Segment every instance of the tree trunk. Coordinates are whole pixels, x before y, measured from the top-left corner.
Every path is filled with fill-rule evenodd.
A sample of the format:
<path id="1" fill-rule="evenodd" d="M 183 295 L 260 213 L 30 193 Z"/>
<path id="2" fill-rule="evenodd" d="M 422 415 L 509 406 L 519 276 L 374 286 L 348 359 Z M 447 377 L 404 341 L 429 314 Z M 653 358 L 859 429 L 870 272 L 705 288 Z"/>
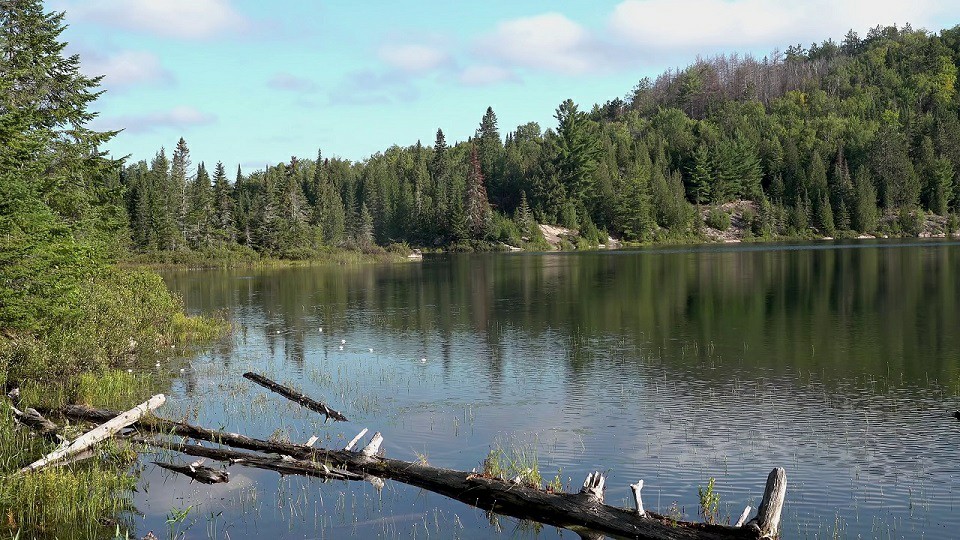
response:
<path id="1" fill-rule="evenodd" d="M 332 409 L 325 404 L 321 402 L 316 401 L 309 397 L 286 386 L 280 384 L 264 376 L 251 372 L 243 373 L 244 377 L 303 406 L 326 416 L 326 417 L 335 421 L 347 421 L 347 418 L 341 413 Z"/>

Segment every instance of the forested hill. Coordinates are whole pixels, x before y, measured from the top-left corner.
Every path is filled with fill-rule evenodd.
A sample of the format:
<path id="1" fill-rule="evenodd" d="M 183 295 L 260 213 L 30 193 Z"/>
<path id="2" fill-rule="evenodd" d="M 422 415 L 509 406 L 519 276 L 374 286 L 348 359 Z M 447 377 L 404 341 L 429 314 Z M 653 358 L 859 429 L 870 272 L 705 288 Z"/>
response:
<path id="1" fill-rule="evenodd" d="M 222 166 L 191 168 L 188 145 L 181 139 L 169 159 L 162 148 L 152 160 L 128 165 L 122 173 L 134 246 L 139 251 L 175 250 L 250 249 L 276 256 L 301 257 L 329 245 L 371 246 L 400 242 L 431 247 L 502 241 L 516 246 L 539 237 L 536 221 L 578 228 L 589 243 L 600 242 L 606 233 L 627 241 L 690 239 L 701 235 L 704 214 L 713 225 L 724 221 L 722 213 L 697 210 L 735 200 L 752 200 L 744 216 L 756 237 L 849 235 L 874 232 L 914 235 L 931 216 L 951 216 L 938 221 L 954 227 L 960 204 L 960 100 L 955 87 L 960 56 L 960 26 L 934 34 L 908 27 L 876 27 L 862 38 L 852 31 L 839 43 L 829 40 L 809 47 L 793 46 L 763 59 L 733 55 L 699 60 L 685 69 L 642 80 L 628 95 L 584 110 L 568 99 L 557 107 L 555 127 L 528 123 L 502 135 L 494 110 L 487 109 L 472 140 L 449 145 L 440 129 L 432 145 L 394 146 L 359 163 L 339 159 L 299 158 L 249 174 L 226 172 Z"/>

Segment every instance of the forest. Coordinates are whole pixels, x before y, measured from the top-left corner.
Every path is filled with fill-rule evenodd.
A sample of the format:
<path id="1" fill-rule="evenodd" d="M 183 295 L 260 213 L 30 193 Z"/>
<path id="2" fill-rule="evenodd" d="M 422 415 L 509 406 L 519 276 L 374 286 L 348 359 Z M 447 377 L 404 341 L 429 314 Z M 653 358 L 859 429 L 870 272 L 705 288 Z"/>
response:
<path id="1" fill-rule="evenodd" d="M 193 170 L 187 143 L 181 137 L 169 157 L 162 147 L 153 158 L 124 166 L 116 182 L 123 190 L 133 251 L 144 253 L 191 251 L 251 252 L 270 257 L 308 258 L 329 247 L 368 249 L 400 243 L 431 248 L 480 248 L 500 245 L 544 247 L 537 223 L 558 224 L 578 231 L 585 247 L 604 243 L 608 236 L 634 243 L 703 240 L 703 226 L 726 227 L 731 216 L 720 205 L 733 201 L 748 201 L 743 217 L 753 238 L 855 236 L 865 233 L 918 236 L 927 218 L 938 215 L 946 233 L 956 229 L 960 199 L 960 101 L 955 87 L 960 56 L 960 26 L 936 34 L 906 26 L 874 27 L 863 38 L 851 29 L 840 43 L 830 40 L 808 46 L 792 45 L 761 59 L 733 54 L 699 59 L 684 69 L 641 80 L 628 94 L 584 110 L 570 99 L 556 107 L 556 125 L 545 128 L 532 121 L 502 135 L 494 109 L 487 108 L 473 137 L 450 145 L 440 128 L 432 145 L 393 146 L 360 162 L 324 157 L 321 149 L 313 159 L 297 157 L 247 174 L 201 163 Z"/>

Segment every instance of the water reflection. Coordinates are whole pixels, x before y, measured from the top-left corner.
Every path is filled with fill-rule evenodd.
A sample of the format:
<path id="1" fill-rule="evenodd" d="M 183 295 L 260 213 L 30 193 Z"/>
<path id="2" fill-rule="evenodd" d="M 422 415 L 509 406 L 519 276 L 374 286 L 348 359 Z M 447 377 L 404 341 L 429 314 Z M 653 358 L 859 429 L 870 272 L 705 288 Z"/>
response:
<path id="1" fill-rule="evenodd" d="M 176 403 L 205 424 L 259 436 L 286 436 L 298 442 L 317 432 L 334 444 L 365 426 L 384 431 L 390 456 L 413 459 L 420 452 L 436 465 L 470 469 L 478 464 L 495 438 L 507 436 L 537 445 L 542 475 L 580 482 L 587 471 L 611 469 L 607 501 L 628 503 L 628 483 L 644 478 L 646 506 L 663 511 L 675 500 L 689 517 L 696 517 L 696 489 L 714 475 L 727 514 L 737 516 L 745 503 L 757 504 L 766 474 L 774 466 L 786 466 L 790 483 L 784 527 L 786 537 L 874 536 L 947 538 L 960 521 L 951 514 L 958 485 L 954 450 L 958 425 L 945 413 L 954 406 L 960 350 L 955 270 L 960 269 L 960 246 L 948 243 L 866 244 L 835 250 L 824 244 L 773 249 L 752 246 L 642 251 L 631 253 L 469 255 L 429 258 L 415 265 L 171 273 L 166 279 L 194 311 L 225 311 L 238 328 L 234 336 L 202 359 L 178 382 Z M 262 511 L 284 503 L 275 475 L 258 475 L 259 519 L 238 512 L 236 502 L 203 500 L 232 523 L 231 538 L 254 538 L 267 523 L 283 523 L 288 537 L 378 534 L 405 537 L 429 531 L 440 536 L 489 537 L 494 531 L 483 513 L 399 485 L 372 508 L 350 509 L 330 499 L 370 496 L 361 486 L 303 484 L 297 500 L 317 516 L 312 523 Z M 328 400 L 355 421 L 349 427 L 324 425 L 318 419 L 237 380 L 246 369 L 256 369 Z M 520 531 L 519 536 L 554 537 L 556 530 Z M 433 512 L 434 531 L 415 518 Z"/>

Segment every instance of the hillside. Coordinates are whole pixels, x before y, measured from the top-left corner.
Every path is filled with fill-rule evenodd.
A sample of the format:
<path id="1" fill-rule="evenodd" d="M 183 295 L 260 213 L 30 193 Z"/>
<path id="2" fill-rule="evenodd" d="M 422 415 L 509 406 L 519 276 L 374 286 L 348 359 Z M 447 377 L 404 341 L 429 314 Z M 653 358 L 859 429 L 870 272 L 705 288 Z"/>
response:
<path id="1" fill-rule="evenodd" d="M 735 55 L 701 59 L 686 68 L 641 81 L 623 98 L 615 98 L 585 111 L 568 99 L 557 107 L 555 127 L 528 123 L 502 135 L 494 111 L 488 107 L 472 140 L 449 145 L 441 128 L 433 145 L 393 146 L 360 162 L 323 158 L 292 160 L 247 174 L 238 170 L 232 182 L 220 164 L 209 174 L 203 163 L 192 174 L 187 143 L 181 139 L 170 160 L 162 150 L 151 160 L 128 165 L 122 173 L 134 249 L 140 252 L 241 249 L 282 257 L 308 257 L 332 245 L 368 249 L 401 242 L 424 247 L 519 245 L 536 240 L 536 222 L 580 230 L 586 245 L 604 244 L 608 234 L 627 242 L 710 240 L 703 223 L 711 208 L 749 200 L 751 210 L 734 221 L 754 238 L 924 234 L 932 223 L 952 232 L 960 205 L 960 99 L 955 88 L 960 55 L 960 27 L 933 33 L 908 27 L 875 27 L 862 38 L 852 31 L 839 43 L 829 40 L 808 47 L 792 46 L 761 59 Z"/>

